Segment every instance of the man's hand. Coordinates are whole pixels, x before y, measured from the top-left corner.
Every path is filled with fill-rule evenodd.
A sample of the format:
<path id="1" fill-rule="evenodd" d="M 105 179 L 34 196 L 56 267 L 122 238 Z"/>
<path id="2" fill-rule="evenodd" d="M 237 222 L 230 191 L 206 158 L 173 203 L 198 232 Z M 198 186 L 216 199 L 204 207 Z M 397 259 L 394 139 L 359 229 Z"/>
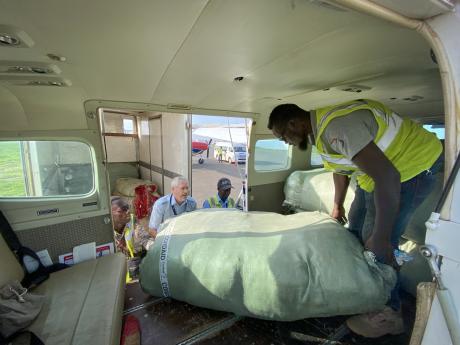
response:
<path id="1" fill-rule="evenodd" d="M 365 247 L 374 253 L 381 261 L 396 268 L 391 239 L 392 232 L 399 211 L 400 199 L 401 181 L 399 172 L 392 163 L 377 146 L 375 143 L 371 142 L 353 157 L 352 161 L 364 172 L 372 178 L 375 184 L 374 193 L 374 200 L 376 212 L 374 226 L 371 237 L 365 243 Z"/>
<path id="2" fill-rule="evenodd" d="M 331 214 L 332 218 L 333 218 L 338 222 L 343 225 L 347 223 L 346 213 L 344 208 L 342 204 L 341 206 L 335 204 Z"/>
<path id="3" fill-rule="evenodd" d="M 334 206 L 331 215 L 336 221 L 343 225 L 348 221 L 345 214 L 345 210 L 343 206 L 350 180 L 347 176 L 334 173 L 333 175 L 334 187 L 335 191 L 334 196 Z"/>
<path id="4" fill-rule="evenodd" d="M 395 268 L 399 268 L 394 256 L 393 249 L 390 242 L 386 241 L 377 238 L 373 235 L 366 241 L 365 245 L 365 249 L 369 250 L 375 254 L 379 261 L 384 261 L 382 262 L 386 264 L 394 267 Z"/>
<path id="5" fill-rule="evenodd" d="M 157 230 L 153 228 L 149 228 L 148 232 L 150 236 L 154 239 L 156 238 L 157 234 Z"/>

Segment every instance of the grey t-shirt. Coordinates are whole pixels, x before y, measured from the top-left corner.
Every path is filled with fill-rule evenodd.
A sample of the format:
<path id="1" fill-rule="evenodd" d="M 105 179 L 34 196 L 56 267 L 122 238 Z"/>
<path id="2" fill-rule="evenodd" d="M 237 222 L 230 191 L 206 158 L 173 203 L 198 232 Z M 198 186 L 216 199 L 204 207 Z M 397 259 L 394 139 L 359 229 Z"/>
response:
<path id="1" fill-rule="evenodd" d="M 321 136 L 324 144 L 324 149 L 327 153 L 336 154 L 342 154 L 350 160 L 375 138 L 378 131 L 378 125 L 371 111 L 367 110 L 357 110 L 347 115 L 331 120 Z"/>

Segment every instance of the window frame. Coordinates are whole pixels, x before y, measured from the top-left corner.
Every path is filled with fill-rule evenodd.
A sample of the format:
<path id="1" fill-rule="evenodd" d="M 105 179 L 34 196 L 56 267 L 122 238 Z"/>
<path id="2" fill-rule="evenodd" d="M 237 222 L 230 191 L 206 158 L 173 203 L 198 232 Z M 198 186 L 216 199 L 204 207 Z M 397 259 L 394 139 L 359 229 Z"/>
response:
<path id="1" fill-rule="evenodd" d="M 109 111 L 105 111 L 103 114 L 101 123 L 103 128 L 102 135 L 103 136 L 127 137 L 137 138 L 139 137 L 138 128 L 138 120 L 137 116 L 133 114 L 123 113 L 113 112 Z M 106 125 L 105 124 L 105 116 L 108 115 L 120 115 L 120 117 L 122 121 L 122 130 L 123 132 L 106 132 L 105 129 Z M 132 117 L 133 123 L 133 131 L 136 133 L 130 134 L 124 133 L 123 121 L 125 119 L 131 119 Z"/>
<path id="2" fill-rule="evenodd" d="M 0 195 L 0 202 L 13 201 L 36 202 L 47 200 L 60 200 L 67 199 L 71 200 L 86 199 L 93 196 L 98 193 L 99 179 L 97 174 L 98 170 L 97 165 L 97 156 L 93 146 L 90 141 L 83 139 L 85 138 L 69 137 L 23 137 L 19 138 L 5 137 L 0 140 L 0 143 L 7 142 L 41 142 L 76 142 L 81 143 L 87 146 L 89 150 L 92 176 L 92 189 L 86 193 L 82 194 L 49 195 L 45 196 L 4 196 Z"/>
<path id="3" fill-rule="evenodd" d="M 263 137 L 259 138 L 256 138 L 254 145 L 254 156 L 253 167 L 255 172 L 258 173 L 274 173 L 287 171 L 291 169 L 292 165 L 292 145 L 289 145 L 284 143 L 287 147 L 286 153 L 287 153 L 286 161 L 287 165 L 285 167 L 278 169 L 265 170 L 257 169 L 256 153 L 257 151 L 257 143 L 261 141 L 279 141 L 281 142 L 278 138 L 270 137 L 261 138 Z"/>

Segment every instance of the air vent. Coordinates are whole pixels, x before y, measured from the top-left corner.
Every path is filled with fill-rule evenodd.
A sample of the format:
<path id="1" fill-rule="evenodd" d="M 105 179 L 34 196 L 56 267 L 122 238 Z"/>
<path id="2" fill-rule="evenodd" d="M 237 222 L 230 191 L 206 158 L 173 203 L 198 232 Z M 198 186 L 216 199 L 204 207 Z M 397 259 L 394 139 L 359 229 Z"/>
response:
<path id="1" fill-rule="evenodd" d="M 356 93 L 360 93 L 364 91 L 367 91 L 371 89 L 372 88 L 367 86 L 361 85 L 345 85 L 338 88 L 343 91 Z"/>
<path id="2" fill-rule="evenodd" d="M 191 110 L 191 106 L 190 105 L 180 104 L 168 104 L 167 107 L 168 109 L 177 110 Z"/>
<path id="3" fill-rule="evenodd" d="M 33 47 L 34 43 L 30 36 L 22 30 L 14 26 L 8 25 L 0 25 L 0 47 L 23 48 Z"/>
<path id="4" fill-rule="evenodd" d="M 424 97 L 416 95 L 414 95 L 409 97 L 403 98 L 403 100 L 408 101 L 414 102 L 420 100 L 424 98 Z"/>
<path id="5" fill-rule="evenodd" d="M 0 82 L 6 82 L 13 85 L 24 86 L 47 86 L 64 87 L 72 85 L 70 81 L 65 79 L 43 75 L 38 76 L 30 75 L 22 75 L 4 74 L 0 74 Z"/>
<path id="6" fill-rule="evenodd" d="M 340 12 L 346 12 L 348 9 L 334 3 L 330 3 L 329 1 L 323 0 L 310 0 L 311 3 L 315 5 L 319 6 L 332 10 Z"/>
<path id="7" fill-rule="evenodd" d="M 0 61 L 0 73 L 17 74 L 25 74 L 48 75 L 53 75 L 60 74 L 61 70 L 55 65 L 38 62 L 14 61 Z"/>

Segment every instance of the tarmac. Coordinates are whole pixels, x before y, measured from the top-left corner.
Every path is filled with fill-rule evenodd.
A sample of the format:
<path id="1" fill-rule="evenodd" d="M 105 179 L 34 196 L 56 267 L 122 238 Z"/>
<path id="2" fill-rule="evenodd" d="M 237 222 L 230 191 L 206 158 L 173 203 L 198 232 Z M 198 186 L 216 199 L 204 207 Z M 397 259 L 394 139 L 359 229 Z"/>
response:
<path id="1" fill-rule="evenodd" d="M 204 200 L 217 194 L 217 181 L 224 176 L 230 179 L 234 187 L 230 196 L 236 201 L 239 194 L 242 189 L 242 178 L 245 179 L 246 171 L 246 164 L 232 164 L 225 162 L 220 163 L 214 158 L 205 158 L 204 164 L 198 164 L 198 157 L 193 157 L 192 168 L 192 196 L 197 202 L 198 208 L 202 208 Z"/>

